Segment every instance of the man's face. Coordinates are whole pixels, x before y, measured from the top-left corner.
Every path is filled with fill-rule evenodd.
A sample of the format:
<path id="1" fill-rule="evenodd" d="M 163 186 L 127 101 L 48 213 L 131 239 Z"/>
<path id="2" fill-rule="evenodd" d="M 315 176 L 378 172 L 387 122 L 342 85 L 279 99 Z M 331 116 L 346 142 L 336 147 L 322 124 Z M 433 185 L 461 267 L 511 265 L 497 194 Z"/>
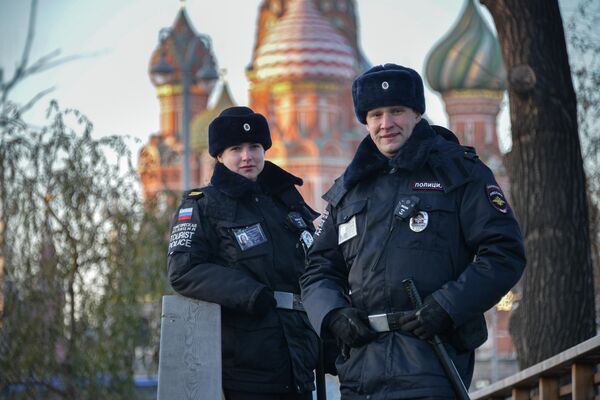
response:
<path id="1" fill-rule="evenodd" d="M 217 156 L 217 160 L 225 165 L 228 169 L 253 181 L 256 181 L 258 176 L 263 170 L 265 161 L 264 158 L 264 149 L 262 145 L 258 143 L 241 143 L 241 144 L 228 147 L 222 153 Z"/>
<path id="2" fill-rule="evenodd" d="M 410 137 L 416 124 L 421 120 L 421 115 L 409 107 L 401 106 L 390 106 L 372 109 L 367 113 L 366 120 L 367 129 L 373 141 L 381 153 L 388 158 L 393 158 L 394 156 Z"/>

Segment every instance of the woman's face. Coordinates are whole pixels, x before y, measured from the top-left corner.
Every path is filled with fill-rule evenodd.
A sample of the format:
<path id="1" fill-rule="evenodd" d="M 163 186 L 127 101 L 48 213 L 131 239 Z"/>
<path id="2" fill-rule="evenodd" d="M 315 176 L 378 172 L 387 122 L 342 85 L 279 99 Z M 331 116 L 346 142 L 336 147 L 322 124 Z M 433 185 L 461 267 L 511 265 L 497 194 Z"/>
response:
<path id="1" fill-rule="evenodd" d="M 217 160 L 225 165 L 228 169 L 249 179 L 255 181 L 264 168 L 264 149 L 262 145 L 258 143 L 250 143 L 246 142 L 238 145 L 231 146 L 225 149 L 222 153 L 217 156 Z"/>

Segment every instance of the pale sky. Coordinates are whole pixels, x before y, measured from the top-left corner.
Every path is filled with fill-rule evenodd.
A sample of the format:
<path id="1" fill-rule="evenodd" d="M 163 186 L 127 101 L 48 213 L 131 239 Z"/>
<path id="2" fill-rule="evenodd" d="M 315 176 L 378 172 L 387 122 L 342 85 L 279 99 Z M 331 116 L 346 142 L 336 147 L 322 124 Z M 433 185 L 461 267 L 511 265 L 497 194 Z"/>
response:
<path id="1" fill-rule="evenodd" d="M 31 54 L 31 62 L 55 49 L 60 49 L 63 55 L 96 55 L 68 63 L 29 78 L 12 93 L 12 100 L 24 103 L 41 90 L 51 87 L 57 88 L 25 116 L 29 120 L 39 124 L 50 99 L 56 98 L 61 106 L 80 109 L 94 124 L 94 135 L 98 137 L 113 134 L 125 134 L 140 139 L 141 143 L 132 145 L 135 154 L 159 128 L 159 103 L 147 73 L 151 53 L 157 45 L 159 29 L 172 26 L 180 6 L 179 0 L 40 0 L 35 38 Z M 423 74 L 423 64 L 430 49 L 450 30 L 458 18 L 466 0 L 357 0 L 360 43 L 367 58 L 373 64 L 391 62 L 411 67 Z M 219 67 L 227 70 L 226 76 L 235 101 L 242 106 L 248 103 L 248 85 L 244 71 L 250 61 L 254 42 L 259 0 L 186 0 L 187 12 L 196 31 L 210 36 Z M 24 45 L 30 2 L 26 0 L 0 0 L 0 65 L 4 70 L 5 80 L 11 77 Z M 446 126 L 447 122 L 441 98 L 426 85 L 427 116 L 435 123 Z M 509 128 L 506 100 L 500 117 L 499 132 L 505 146 Z M 567 20 L 574 7 L 570 5 L 562 19 Z M 484 15 L 492 27 L 490 14 L 482 7 Z"/>

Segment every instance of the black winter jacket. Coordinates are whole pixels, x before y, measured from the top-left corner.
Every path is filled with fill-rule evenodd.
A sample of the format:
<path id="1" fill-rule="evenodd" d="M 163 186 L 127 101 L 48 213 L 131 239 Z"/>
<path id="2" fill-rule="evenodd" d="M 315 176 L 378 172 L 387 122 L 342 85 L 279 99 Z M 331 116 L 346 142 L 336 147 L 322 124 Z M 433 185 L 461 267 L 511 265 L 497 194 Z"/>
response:
<path id="1" fill-rule="evenodd" d="M 524 248 L 518 224 L 491 172 L 472 151 L 461 146 L 450 131 L 438 127 L 434 129 L 423 119 L 416 126 L 411 136 L 393 159 L 389 160 L 382 155 L 368 135 L 363 141 L 349 167 L 323 198 L 329 202 L 328 211 L 315 235 L 315 242 L 310 250 L 307 271 L 301 279 L 303 301 L 315 330 L 324 336 L 329 332 L 322 324 L 327 314 L 337 308 L 352 306 L 366 311 L 369 315 L 409 310 L 413 308 L 401 282 L 411 277 L 423 299 L 431 294 L 451 317 L 456 328 L 476 319 L 482 320 L 482 313 L 493 306 L 519 279 L 525 265 Z M 408 333 L 397 330 L 379 334 L 375 340 L 365 346 L 351 349 L 348 360 L 338 357 L 337 365 L 343 399 L 396 399 L 432 396 L 453 397 L 453 391 L 431 346 Z M 451 345 L 446 346 L 468 388 L 472 375 L 474 358 L 472 349 L 461 353 Z M 420 220 L 402 220 L 392 216 L 398 200 L 411 196 L 419 197 Z"/>
<path id="2" fill-rule="evenodd" d="M 264 169 L 255 183 L 229 170 L 222 163 L 217 163 L 209 186 L 186 193 L 172 224 L 168 260 L 168 274 L 171 285 L 181 295 L 221 305 L 223 388 L 258 393 L 301 393 L 313 390 L 313 375 L 318 353 L 318 338 L 312 329 L 304 311 L 273 309 L 263 316 L 253 315 L 254 301 L 264 287 L 274 290 L 300 294 L 298 280 L 305 268 L 304 255 L 299 242 L 300 234 L 285 226 L 286 216 L 291 210 L 299 211 L 310 228 L 317 214 L 308 208 L 294 185 L 302 185 L 302 180 L 267 161 Z"/>

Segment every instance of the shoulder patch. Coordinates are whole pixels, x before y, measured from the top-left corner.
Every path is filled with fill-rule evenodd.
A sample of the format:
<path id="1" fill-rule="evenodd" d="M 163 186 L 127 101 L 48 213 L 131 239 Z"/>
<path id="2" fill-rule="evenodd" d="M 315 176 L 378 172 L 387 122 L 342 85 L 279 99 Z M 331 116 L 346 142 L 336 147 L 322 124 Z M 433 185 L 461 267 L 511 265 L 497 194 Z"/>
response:
<path id="1" fill-rule="evenodd" d="M 496 185 L 490 185 L 492 184 L 486 186 L 486 195 L 492 206 L 498 211 L 505 214 L 508 212 L 508 203 L 500 187 Z"/>

